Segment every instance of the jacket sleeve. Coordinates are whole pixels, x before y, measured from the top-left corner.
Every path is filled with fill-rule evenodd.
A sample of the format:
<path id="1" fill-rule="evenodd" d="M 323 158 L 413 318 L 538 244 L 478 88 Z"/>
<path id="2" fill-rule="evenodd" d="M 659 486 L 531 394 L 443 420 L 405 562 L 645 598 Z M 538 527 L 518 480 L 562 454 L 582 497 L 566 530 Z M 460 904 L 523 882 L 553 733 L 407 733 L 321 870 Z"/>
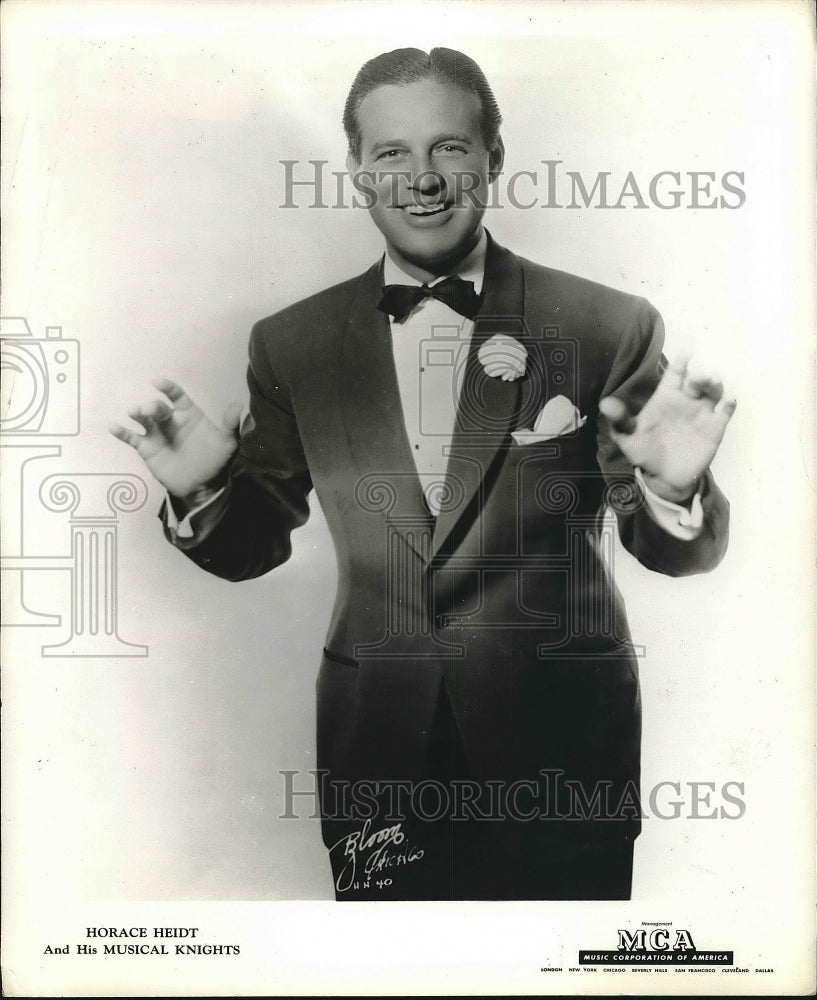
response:
<path id="1" fill-rule="evenodd" d="M 223 495 L 213 503 L 218 507 L 216 522 L 202 538 L 180 539 L 169 529 L 164 506 L 161 511 L 166 537 L 192 560 L 210 573 L 234 581 L 258 577 L 285 562 L 291 555 L 291 531 L 305 523 L 309 515 L 308 497 L 312 484 L 288 387 L 274 372 L 268 355 L 262 323 L 254 326 L 250 338 L 247 380 L 250 395 L 249 412 L 242 424 L 239 449 L 232 463 L 227 487 Z"/>
<path id="2" fill-rule="evenodd" d="M 729 524 L 729 504 L 708 469 L 703 478 L 701 497 L 704 518 L 702 532 L 693 540 L 678 539 L 664 530 L 651 515 L 640 488 L 635 480 L 634 469 L 612 439 L 607 419 L 600 413 L 598 419 L 598 462 L 608 484 L 608 498 L 617 518 L 619 535 L 625 548 L 649 569 L 672 576 L 681 576 L 710 571 L 719 564 L 727 548 Z M 667 365 L 663 355 L 664 327 L 659 313 L 644 299 L 637 299 L 633 321 L 623 330 L 602 396 L 614 395 L 626 401 L 633 412 L 638 412 L 653 393 Z"/>

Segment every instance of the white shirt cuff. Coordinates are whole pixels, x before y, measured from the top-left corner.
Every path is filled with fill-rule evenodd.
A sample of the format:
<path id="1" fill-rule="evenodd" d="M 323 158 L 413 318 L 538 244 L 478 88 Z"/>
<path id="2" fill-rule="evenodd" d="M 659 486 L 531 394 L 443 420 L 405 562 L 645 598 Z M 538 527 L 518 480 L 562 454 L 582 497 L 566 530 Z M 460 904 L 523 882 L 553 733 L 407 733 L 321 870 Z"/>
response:
<path id="1" fill-rule="evenodd" d="M 204 510 L 223 494 L 227 487 L 223 487 L 205 501 L 189 511 L 180 522 L 177 517 L 169 493 L 166 497 L 166 519 L 168 528 L 174 536 L 183 539 L 189 539 L 194 538 L 196 533 L 192 523 L 192 518 L 198 513 Z"/>
<path id="2" fill-rule="evenodd" d="M 664 499 L 655 494 L 646 484 L 640 469 L 635 467 L 635 477 L 643 491 L 648 511 L 655 522 L 666 532 L 679 540 L 692 541 L 700 535 L 703 529 L 704 514 L 701 499 L 701 486 L 693 497 L 689 508 Z"/>

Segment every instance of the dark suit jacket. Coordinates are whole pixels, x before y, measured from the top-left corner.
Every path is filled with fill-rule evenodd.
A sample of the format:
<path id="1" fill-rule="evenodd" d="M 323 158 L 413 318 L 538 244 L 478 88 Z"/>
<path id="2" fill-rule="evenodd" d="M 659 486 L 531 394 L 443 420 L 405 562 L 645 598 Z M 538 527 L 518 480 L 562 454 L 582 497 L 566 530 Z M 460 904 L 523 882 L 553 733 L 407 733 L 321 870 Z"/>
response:
<path id="1" fill-rule="evenodd" d="M 597 402 L 613 392 L 641 405 L 654 389 L 662 369 L 662 322 L 646 300 L 529 262 L 488 240 L 484 301 L 473 333 L 448 471 L 450 503 L 435 520 L 428 512 L 404 428 L 387 317 L 376 309 L 381 293 L 381 264 L 257 323 L 251 334 L 249 371 L 250 405 L 221 520 L 200 544 L 178 543 L 204 569 L 234 581 L 263 575 L 290 557 L 290 533 L 308 518 L 307 494 L 315 489 L 331 531 L 339 567 L 339 586 L 318 679 L 318 765 L 338 778 L 419 776 L 441 683 L 445 683 L 472 771 L 482 779 L 536 778 L 541 768 L 561 769 L 591 791 L 599 781 L 619 792 L 639 776 L 640 706 L 636 662 L 621 599 L 603 556 L 611 541 L 601 517 L 612 506 L 623 544 L 649 569 L 675 576 L 709 570 L 720 561 L 727 542 L 728 504 L 708 473 L 703 487 L 704 531 L 695 541 L 679 541 L 660 529 L 645 507 L 630 465 L 612 442 Z M 511 430 L 532 425 L 548 398 L 565 394 L 588 420 L 570 436 L 522 446 L 513 442 Z M 529 352 L 526 375 L 514 383 L 487 376 L 476 356 L 479 345 L 497 331 L 517 336 Z M 630 809 L 627 830 L 637 833 L 638 819 Z"/>

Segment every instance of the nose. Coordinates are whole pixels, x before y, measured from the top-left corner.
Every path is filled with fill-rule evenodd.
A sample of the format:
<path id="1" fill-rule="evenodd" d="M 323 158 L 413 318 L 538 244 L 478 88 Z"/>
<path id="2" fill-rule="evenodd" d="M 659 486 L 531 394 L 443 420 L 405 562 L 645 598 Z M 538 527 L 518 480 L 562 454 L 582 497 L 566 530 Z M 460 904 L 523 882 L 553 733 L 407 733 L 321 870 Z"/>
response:
<path id="1" fill-rule="evenodd" d="M 418 155 L 412 158 L 412 170 L 410 187 L 413 192 L 422 196 L 435 196 L 444 189 L 445 183 L 444 176 L 433 169 L 430 157 L 423 155 Z"/>

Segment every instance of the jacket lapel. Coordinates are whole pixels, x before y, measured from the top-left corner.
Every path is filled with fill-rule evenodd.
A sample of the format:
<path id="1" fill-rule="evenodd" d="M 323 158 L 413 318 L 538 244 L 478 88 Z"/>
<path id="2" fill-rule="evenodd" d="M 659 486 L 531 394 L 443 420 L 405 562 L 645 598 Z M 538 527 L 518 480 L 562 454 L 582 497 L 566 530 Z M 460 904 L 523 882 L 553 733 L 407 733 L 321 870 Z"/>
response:
<path id="1" fill-rule="evenodd" d="M 433 520 L 427 509 L 407 435 L 394 362 L 390 326 L 387 316 L 376 308 L 382 293 L 382 262 L 378 262 L 362 276 L 356 290 L 343 336 L 341 389 L 344 421 L 350 449 L 356 464 L 355 501 L 365 509 L 383 513 L 420 557 L 427 562 Z"/>
<path id="2" fill-rule="evenodd" d="M 460 394 L 456 422 L 446 475 L 451 501 L 439 514 L 434 531 L 431 554 L 432 559 L 451 536 L 451 547 L 458 545 L 457 528 L 466 530 L 473 512 L 481 507 L 486 474 L 510 440 L 509 432 L 519 408 L 521 381 L 507 381 L 487 375 L 478 359 L 478 348 L 494 334 L 504 333 L 520 340 L 525 339 L 524 310 L 524 285 L 521 265 L 515 256 L 495 243 L 489 235 L 484 283 L 485 297 L 476 320 Z"/>
<path id="3" fill-rule="evenodd" d="M 357 472 L 356 501 L 368 509 L 382 511 L 415 552 L 426 562 L 436 555 L 449 538 L 457 545 L 456 529 L 471 524 L 464 514 L 480 509 L 486 474 L 507 446 L 520 403 L 520 381 L 505 382 L 500 378 L 487 376 L 478 359 L 478 348 L 494 334 L 504 333 L 524 341 L 524 285 L 521 264 L 513 254 L 498 245 L 488 236 L 483 304 L 476 319 L 461 391 L 446 476 L 452 498 L 434 522 L 427 509 L 406 431 L 395 368 L 389 320 L 376 307 L 382 292 L 382 261 L 373 266 L 361 278 L 354 295 L 343 336 L 341 385 L 344 421 Z"/>

